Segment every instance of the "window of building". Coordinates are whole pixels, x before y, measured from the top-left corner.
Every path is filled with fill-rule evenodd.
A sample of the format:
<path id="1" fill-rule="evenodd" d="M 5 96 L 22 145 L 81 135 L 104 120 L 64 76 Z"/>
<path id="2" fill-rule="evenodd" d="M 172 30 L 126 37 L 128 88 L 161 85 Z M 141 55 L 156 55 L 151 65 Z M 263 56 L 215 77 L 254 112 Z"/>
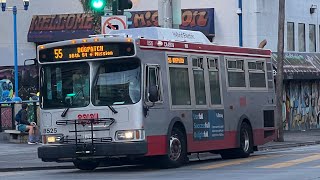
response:
<path id="1" fill-rule="evenodd" d="M 206 95 L 204 79 L 204 75 L 203 58 L 201 57 L 194 57 L 192 58 L 193 66 L 194 86 L 195 90 L 196 105 L 206 105 Z"/>
<path id="2" fill-rule="evenodd" d="M 254 62 L 250 61 L 252 62 L 248 62 L 249 81 L 249 83 L 250 87 L 254 87 L 261 88 L 266 87 L 265 67 L 265 63 L 261 61 L 256 61 Z"/>
<path id="3" fill-rule="evenodd" d="M 312 52 L 316 52 L 316 26 L 314 24 L 310 24 L 309 27 L 309 51 Z"/>
<path id="4" fill-rule="evenodd" d="M 208 62 L 209 78 L 210 89 L 211 99 L 211 103 L 212 105 L 216 105 L 221 104 L 221 99 L 220 86 L 218 62 L 218 58 L 208 58 Z"/>
<path id="5" fill-rule="evenodd" d="M 227 60 L 227 65 L 228 77 L 228 81 L 229 87 L 246 87 L 245 77 L 244 64 L 244 60 Z"/>
<path id="6" fill-rule="evenodd" d="M 292 22 L 288 22 L 287 25 L 287 50 L 290 51 L 295 51 L 295 40 L 294 36 L 295 38 L 294 33 L 294 23 Z"/>
<path id="7" fill-rule="evenodd" d="M 298 26 L 299 46 L 299 50 L 300 52 L 304 52 L 306 51 L 306 47 L 305 32 L 305 24 L 301 23 L 299 23 Z"/>

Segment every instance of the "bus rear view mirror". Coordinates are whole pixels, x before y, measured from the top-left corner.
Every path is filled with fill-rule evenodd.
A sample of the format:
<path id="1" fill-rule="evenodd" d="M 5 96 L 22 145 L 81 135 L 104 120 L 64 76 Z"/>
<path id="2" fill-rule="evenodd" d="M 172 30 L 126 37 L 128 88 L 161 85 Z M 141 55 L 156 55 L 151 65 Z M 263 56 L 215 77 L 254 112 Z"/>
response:
<path id="1" fill-rule="evenodd" d="M 154 103 L 155 101 L 156 103 L 159 99 L 159 97 L 158 88 L 155 86 L 151 86 L 149 89 L 149 100 Z"/>

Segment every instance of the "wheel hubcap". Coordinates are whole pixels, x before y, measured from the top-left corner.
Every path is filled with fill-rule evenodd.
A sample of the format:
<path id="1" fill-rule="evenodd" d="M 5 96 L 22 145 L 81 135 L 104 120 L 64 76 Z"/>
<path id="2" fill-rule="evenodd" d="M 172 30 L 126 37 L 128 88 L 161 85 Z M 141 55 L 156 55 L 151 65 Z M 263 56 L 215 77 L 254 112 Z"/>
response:
<path id="1" fill-rule="evenodd" d="M 243 136 L 243 143 L 242 141 L 243 145 L 243 149 L 246 153 L 249 149 L 250 143 L 249 135 L 247 131 L 243 131 L 242 138 Z"/>
<path id="2" fill-rule="evenodd" d="M 181 141 L 177 138 L 178 137 L 172 136 L 170 138 L 170 147 L 169 158 L 174 161 L 176 161 L 178 158 L 179 160 L 179 158 L 181 154 Z"/>

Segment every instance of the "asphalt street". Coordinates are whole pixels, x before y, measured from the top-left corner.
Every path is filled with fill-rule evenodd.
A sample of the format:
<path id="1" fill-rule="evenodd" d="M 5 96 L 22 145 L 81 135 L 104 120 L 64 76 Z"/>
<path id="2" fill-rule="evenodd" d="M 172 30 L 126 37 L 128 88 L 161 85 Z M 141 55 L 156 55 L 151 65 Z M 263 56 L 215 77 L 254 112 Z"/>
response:
<path id="1" fill-rule="evenodd" d="M 242 179 L 263 180 L 284 180 L 288 179 L 293 180 L 309 180 L 320 179 L 320 145 L 313 145 L 315 146 L 298 147 L 287 149 L 278 149 L 267 151 L 263 151 L 255 153 L 251 157 L 242 159 L 224 160 L 217 156 L 208 160 L 196 160 L 183 167 L 175 169 L 154 169 L 144 166 L 101 167 L 93 171 L 82 171 L 74 169 L 48 170 L 9 172 L 0 172 L 0 179 L 9 180 L 15 180 L 23 178 L 25 180 L 42 179 L 55 180 L 76 179 L 80 180 L 85 179 L 99 179 L 140 180 L 144 179 L 151 180 L 170 179 L 174 180 L 205 179 L 205 180 L 212 179 L 226 180 L 235 179 L 244 180 Z"/>

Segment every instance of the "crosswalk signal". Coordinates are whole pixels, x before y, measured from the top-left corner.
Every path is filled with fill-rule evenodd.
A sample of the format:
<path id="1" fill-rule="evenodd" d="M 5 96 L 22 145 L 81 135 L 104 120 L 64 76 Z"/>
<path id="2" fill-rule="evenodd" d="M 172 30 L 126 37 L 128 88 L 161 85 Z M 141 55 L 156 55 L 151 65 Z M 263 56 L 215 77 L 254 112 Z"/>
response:
<path id="1" fill-rule="evenodd" d="M 90 0 L 90 6 L 93 11 L 99 11 L 97 12 L 102 11 L 103 11 L 106 5 L 106 1 L 108 0 Z"/>

